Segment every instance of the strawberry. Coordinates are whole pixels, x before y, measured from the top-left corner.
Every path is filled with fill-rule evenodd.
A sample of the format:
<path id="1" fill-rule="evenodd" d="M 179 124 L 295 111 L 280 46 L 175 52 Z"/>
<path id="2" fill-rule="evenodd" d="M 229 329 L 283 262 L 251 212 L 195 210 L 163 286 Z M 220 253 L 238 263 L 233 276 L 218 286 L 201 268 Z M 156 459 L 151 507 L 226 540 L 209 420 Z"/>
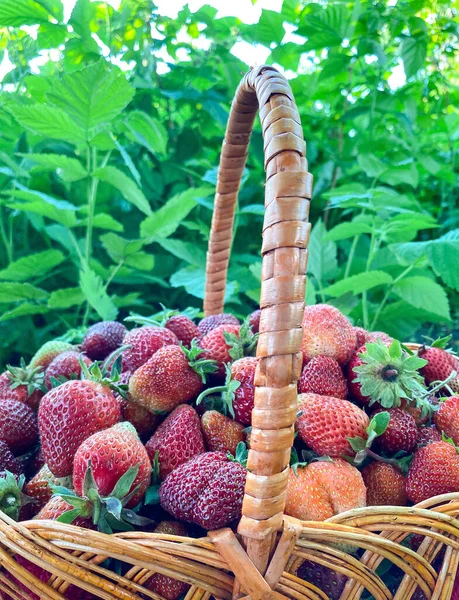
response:
<path id="1" fill-rule="evenodd" d="M 58 478 L 54 476 L 47 466 L 46 463 L 26 485 L 24 489 L 25 493 L 30 497 L 34 499 L 35 503 L 34 507 L 40 510 L 51 498 L 53 494 L 52 487 L 54 485 L 56 486 L 71 487 L 72 483 L 71 477 Z"/>
<path id="2" fill-rule="evenodd" d="M 69 343 L 59 340 L 52 340 L 45 343 L 36 353 L 30 361 L 29 367 L 33 369 L 40 366 L 44 369 L 46 369 L 55 357 L 62 352 L 75 349 L 75 347 Z"/>
<path id="3" fill-rule="evenodd" d="M 348 362 L 356 348 L 357 341 L 356 334 L 353 327 L 347 318 L 336 308 L 332 306 L 323 304 L 305 307 L 303 322 L 303 333 L 302 350 L 304 362 L 306 363 L 315 356 L 320 355 L 329 356 L 335 359 L 341 366 Z"/>
<path id="4" fill-rule="evenodd" d="M 440 405 L 438 412 L 434 416 L 434 422 L 439 431 L 441 431 L 453 440 L 455 444 L 459 444 L 459 394 L 445 399 Z"/>
<path id="5" fill-rule="evenodd" d="M 227 526 L 240 518 L 246 478 L 246 470 L 240 463 L 232 460 L 222 452 L 209 452 L 197 456 L 180 466 L 167 476 L 159 490 L 159 497 L 162 508 L 171 514 L 174 518 L 198 525 L 207 530 L 212 530 Z"/>
<path id="6" fill-rule="evenodd" d="M 178 600 L 179 597 L 185 595 L 190 586 L 189 584 L 159 573 L 155 573 L 143 584 L 145 588 L 159 595 L 166 600 Z M 184 524 L 174 521 L 161 521 L 153 532 L 155 533 L 180 536 L 188 536 L 188 531 Z"/>
<path id="7" fill-rule="evenodd" d="M 411 401 L 426 395 L 426 390 L 419 370 L 426 362 L 416 356 L 408 354 L 398 341 L 394 341 L 388 346 L 384 341 L 379 340 L 375 342 L 368 342 L 355 353 L 348 366 L 348 383 L 351 396 L 358 402 L 366 406 L 378 403 L 385 408 L 399 407 L 402 400 Z"/>
<path id="8" fill-rule="evenodd" d="M 120 401 L 121 421 L 126 421 L 131 423 L 136 429 L 139 437 L 144 438 L 151 436 L 151 435 L 159 423 L 160 419 L 159 415 L 154 414 L 139 404 L 134 402 L 126 389 L 125 393 L 126 397 L 124 398 L 120 395 L 116 393 L 114 395 Z M 128 385 L 132 374 L 128 371 L 125 371 L 120 374 L 119 383 Z"/>
<path id="9" fill-rule="evenodd" d="M 239 422 L 245 425 L 251 425 L 251 420 L 252 412 L 254 405 L 255 383 L 254 382 L 256 369 L 258 364 L 258 359 L 254 357 L 245 357 L 234 361 L 231 365 L 231 380 L 241 384 L 234 390 L 232 400 L 232 406 L 234 413 L 235 419 Z"/>
<path id="10" fill-rule="evenodd" d="M 191 406 L 183 404 L 177 407 L 164 421 L 158 428 L 146 445 L 146 449 L 152 463 L 157 452 L 160 468 L 160 476 L 162 480 L 170 473 L 179 466 L 199 454 L 205 452 L 204 442 L 201 430 L 199 418 L 195 410 Z"/>
<path id="11" fill-rule="evenodd" d="M 15 521 L 22 520 L 29 515 L 24 514 L 24 508 L 33 501 L 31 499 L 22 492 L 25 481 L 25 477 L 22 473 L 18 477 L 6 469 L 0 478 L 0 510 Z"/>
<path id="12" fill-rule="evenodd" d="M 49 468 L 55 476 L 60 477 L 71 475 L 73 466 L 73 460 L 75 453 L 83 441 L 96 432 L 110 427 L 119 422 L 121 416 L 119 403 L 112 393 L 106 380 L 100 378 L 100 381 L 86 380 L 71 380 L 49 391 L 42 399 L 39 410 L 38 419 L 43 455 Z M 97 362 L 92 366 L 97 368 Z"/>
<path id="13" fill-rule="evenodd" d="M 10 471 L 13 475 L 18 476 L 23 473 L 23 469 L 22 465 L 13 454 L 8 446 L 4 441 L 0 441 L 0 478 L 4 475 L 5 471 Z"/>
<path id="14" fill-rule="evenodd" d="M 367 336 L 370 335 L 368 331 L 361 327 L 353 327 L 354 331 L 356 335 L 357 342 L 356 344 L 356 348 L 359 348 L 364 345 L 367 340 Z"/>
<path id="15" fill-rule="evenodd" d="M 71 510 L 72 506 L 65 501 L 60 495 L 53 495 L 49 501 L 45 504 L 34 518 L 34 520 L 49 520 L 53 521 L 57 520 L 65 513 Z M 72 522 L 73 525 L 84 528 L 93 529 L 93 525 L 90 519 L 85 517 L 77 516 Z"/>
<path id="16" fill-rule="evenodd" d="M 403 451 L 408 453 L 412 452 L 416 445 L 418 431 L 415 420 L 411 415 L 399 408 L 394 408 L 390 409 L 380 409 L 375 411 L 372 416 L 379 413 L 386 412 L 391 416 L 385 432 L 377 437 L 375 443 L 378 449 L 388 454 L 394 454 L 400 451 Z"/>
<path id="17" fill-rule="evenodd" d="M 313 393 L 321 395 L 344 399 L 347 395 L 347 385 L 346 380 L 340 367 L 336 360 L 328 356 L 323 356 L 319 355 L 312 358 L 304 367 L 298 382 L 298 389 L 299 393 Z"/>
<path id="18" fill-rule="evenodd" d="M 206 374 L 215 371 L 215 362 L 203 357 L 204 352 L 193 342 L 190 349 L 176 345 L 163 346 L 143 365 L 135 371 L 129 382 L 129 392 L 133 401 L 158 414 L 167 413 L 180 404 L 191 400 L 197 396 L 203 388 L 206 380 Z"/>
<path id="19" fill-rule="evenodd" d="M 440 441 L 442 440 L 442 435 L 440 431 L 436 427 L 428 426 L 418 427 L 417 442 L 417 448 L 425 446 L 433 442 Z"/>
<path id="20" fill-rule="evenodd" d="M 259 333 L 260 325 L 261 310 L 257 309 L 250 314 L 249 319 L 249 324 L 253 333 Z"/>
<path id="21" fill-rule="evenodd" d="M 438 495 L 459 491 L 459 455 L 455 446 L 445 441 L 433 442 L 417 450 L 412 461 L 407 475 L 405 488 L 408 499 L 414 503 L 418 503 Z"/>
<path id="22" fill-rule="evenodd" d="M 342 459 L 337 458 L 332 461 L 321 461 L 313 462 L 305 466 L 292 467 L 289 472 L 285 513 L 296 518 L 303 520 L 323 521 L 339 513 L 356 508 L 360 508 L 366 506 L 366 489 L 360 472 L 354 467 Z"/>
<path id="23" fill-rule="evenodd" d="M 404 488 L 405 482 L 405 478 L 399 470 L 395 466 L 381 462 L 372 462 L 363 468 L 361 472 L 364 482 L 367 488 L 367 506 L 376 506 L 380 505 L 387 506 L 391 505 L 396 506 L 406 506 L 407 500 Z"/>
<path id="24" fill-rule="evenodd" d="M 190 346 L 193 339 L 198 339 L 200 336 L 200 332 L 197 326 L 188 316 L 179 314 L 170 317 L 165 323 L 165 327 L 171 331 L 177 336 L 178 340 L 188 347 Z"/>
<path id="25" fill-rule="evenodd" d="M 86 333 L 82 345 L 82 350 L 91 360 L 103 360 L 120 347 L 127 332 L 126 327 L 121 323 L 114 321 L 102 321 L 91 326 Z"/>
<path id="26" fill-rule="evenodd" d="M 346 575 L 338 573 L 327 567 L 313 562 L 309 560 L 304 560 L 298 568 L 296 576 L 310 583 L 326 594 L 327 598 L 330 600 L 339 600 L 344 589 L 347 579 Z"/>
<path id="27" fill-rule="evenodd" d="M 379 340 L 384 344 L 391 345 L 394 340 L 394 338 L 393 338 L 387 334 L 386 333 L 377 331 L 378 332 L 369 332 L 367 333 L 365 341 L 366 343 L 371 342 L 375 342 Z"/>
<path id="28" fill-rule="evenodd" d="M 124 336 L 123 344 L 131 346 L 130 348 L 125 350 L 123 354 L 123 371 L 129 371 L 133 372 L 143 365 L 161 348 L 165 346 L 178 345 L 179 342 L 175 334 L 170 330 L 156 326 L 146 326 L 133 329 Z"/>
<path id="29" fill-rule="evenodd" d="M 449 379 L 447 384 L 450 390 L 454 393 L 459 393 L 459 358 L 445 349 L 450 336 L 433 342 L 432 347 L 422 347 L 417 355 L 428 362 L 421 371 L 428 385 Z M 456 372 L 455 376 L 452 372 Z"/>
<path id="30" fill-rule="evenodd" d="M 27 450 L 36 443 L 38 438 L 37 417 L 30 407 L 16 400 L 9 400 L 5 399 L 0 401 L 0 440 L 6 443 L 15 455 Z"/>
<path id="31" fill-rule="evenodd" d="M 198 327 L 199 333 L 201 338 L 208 334 L 211 330 L 223 324 L 238 325 L 240 324 L 238 319 L 232 314 L 221 313 L 221 314 L 212 315 L 205 317 L 199 322 Z"/>
<path id="32" fill-rule="evenodd" d="M 201 426 L 207 450 L 212 451 L 220 451 L 235 455 L 237 444 L 244 441 L 244 425 L 235 421 L 215 410 L 211 410 L 205 412 L 201 418 Z"/>
<path id="33" fill-rule="evenodd" d="M 73 350 L 69 351 L 66 351 L 55 357 L 46 370 L 45 377 L 45 385 L 48 390 L 53 387 L 53 383 L 58 385 L 70 379 L 79 379 L 81 375 L 80 357 L 87 366 L 91 366 L 92 362 L 88 357 Z"/>
<path id="34" fill-rule="evenodd" d="M 6 371 L 0 376 L 0 399 L 13 399 L 25 403 L 36 411 L 44 391 L 43 385 L 44 379 L 43 367 L 39 366 L 34 368 L 28 367 L 23 358 L 19 367 L 8 366 Z"/>
<path id="35" fill-rule="evenodd" d="M 321 456 L 326 455 L 333 457 L 339 457 L 343 455 L 353 455 L 354 453 L 349 443 L 348 438 L 358 437 L 367 439 L 367 428 L 370 421 L 367 415 L 359 408 L 347 400 L 314 394 L 301 394 L 298 398 L 298 407 L 301 414 L 297 419 L 296 424 L 299 437 L 316 453 Z"/>
<path id="36" fill-rule="evenodd" d="M 82 497 L 84 490 L 86 470 L 91 466 L 93 478 L 100 496 L 109 496 L 123 475 L 125 475 L 129 468 L 137 468 L 137 474 L 126 494 L 132 494 L 125 506 L 134 508 L 141 500 L 150 484 L 151 476 L 151 464 L 146 449 L 140 441 L 134 427 L 128 423 L 122 423 L 105 430 L 96 432 L 84 441 L 75 453 L 73 468 L 73 483 L 76 493 Z"/>

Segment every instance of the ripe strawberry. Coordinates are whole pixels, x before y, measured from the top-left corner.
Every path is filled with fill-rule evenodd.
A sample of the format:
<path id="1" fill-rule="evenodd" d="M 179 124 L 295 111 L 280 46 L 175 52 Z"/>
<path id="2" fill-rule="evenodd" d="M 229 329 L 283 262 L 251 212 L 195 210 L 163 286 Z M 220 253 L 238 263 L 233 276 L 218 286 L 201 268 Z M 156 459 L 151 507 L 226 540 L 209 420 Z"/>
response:
<path id="1" fill-rule="evenodd" d="M 199 454 L 205 452 L 204 442 L 201 430 L 199 418 L 195 410 L 191 406 L 183 404 L 177 407 L 164 421 L 158 428 L 146 445 L 149 457 L 152 463 L 153 463 L 157 451 L 160 468 L 160 476 L 162 480 L 171 472 L 179 466 Z"/>
<path id="2" fill-rule="evenodd" d="M 442 435 L 440 431 L 436 427 L 428 426 L 418 427 L 417 442 L 417 448 L 425 446 L 433 442 L 442 441 Z"/>
<path id="3" fill-rule="evenodd" d="M 48 520 L 55 521 L 63 514 L 72 509 L 72 506 L 69 504 L 58 495 L 53 495 L 34 518 L 34 520 Z M 71 522 L 73 525 L 84 528 L 93 529 L 93 525 L 90 519 L 79 516 Z"/>
<path id="4" fill-rule="evenodd" d="M 237 444 L 244 441 L 244 425 L 235 421 L 215 410 L 211 410 L 205 412 L 201 418 L 201 426 L 207 450 L 212 451 L 220 451 L 235 455 Z"/>
<path id="5" fill-rule="evenodd" d="M 221 378 L 225 373 L 225 365 L 246 356 L 250 356 L 255 349 L 258 337 L 251 332 L 248 320 L 241 325 L 223 324 L 213 329 L 200 340 L 200 347 L 205 350 L 207 357 L 216 361 L 218 366 L 218 370 L 215 375 Z"/>
<path id="6" fill-rule="evenodd" d="M 44 369 L 46 369 L 55 357 L 59 354 L 66 351 L 75 349 L 75 347 L 69 343 L 59 340 L 52 340 L 45 343 L 36 353 L 30 361 L 29 367 L 33 369 L 40 366 Z"/>
<path id="7" fill-rule="evenodd" d="M 431 346 L 433 347 L 423 347 L 418 353 L 419 356 L 428 362 L 421 371 L 427 384 L 446 380 L 455 370 L 456 374 L 447 384 L 453 393 L 459 393 L 459 358 L 449 352 L 441 347 Z"/>
<path id="8" fill-rule="evenodd" d="M 367 488 L 367 506 L 376 506 L 380 505 L 387 506 L 391 505 L 398 506 L 406 506 L 407 500 L 404 488 L 405 478 L 399 470 L 392 465 L 381 462 L 372 462 L 363 468 L 361 472 L 364 482 Z"/>
<path id="9" fill-rule="evenodd" d="M 354 454 L 347 438 L 359 437 L 364 439 L 368 437 L 366 430 L 370 421 L 367 415 L 359 408 L 347 400 L 314 394 L 300 394 L 298 398 L 298 407 L 301 414 L 297 419 L 296 424 L 299 436 L 304 442 L 309 447 L 320 456 L 327 455 L 333 457 L 339 457 L 343 455 L 350 456 Z"/>
<path id="10" fill-rule="evenodd" d="M 332 306 L 323 304 L 319 304 L 312 306 L 306 306 L 303 321 L 303 339 L 302 346 L 303 358 L 305 363 L 315 356 L 320 355 L 329 356 L 335 359 L 341 366 L 349 361 L 356 348 L 357 340 L 356 334 L 353 327 L 347 318 L 336 308 Z"/>
<path id="11" fill-rule="evenodd" d="M 408 499 L 414 503 L 418 503 L 435 496 L 459 491 L 459 455 L 457 450 L 452 444 L 442 441 L 437 442 L 433 442 L 424 447 L 417 450 L 411 463 L 406 479 L 406 484 L 405 488 Z"/>
<path id="12" fill-rule="evenodd" d="M 203 357 L 204 353 L 194 342 L 190 349 L 176 345 L 163 346 L 142 366 L 135 371 L 129 382 L 129 392 L 133 400 L 153 412 L 160 414 L 169 412 L 180 404 L 190 401 L 198 395 L 203 388 L 206 380 L 206 374 L 215 371 L 215 362 Z"/>
<path id="13" fill-rule="evenodd" d="M 146 326 L 133 329 L 124 336 L 123 344 L 132 346 L 123 352 L 123 371 L 127 370 L 133 372 L 143 365 L 161 348 L 165 346 L 178 345 L 178 340 L 175 334 L 171 331 L 167 329 L 155 326 Z"/>
<path id="14" fill-rule="evenodd" d="M 190 586 L 189 584 L 159 573 L 154 573 L 143 585 L 148 589 L 158 594 L 166 600 L 178 600 L 179 597 L 186 594 Z M 161 521 L 153 532 L 170 535 L 187 536 L 188 532 L 184 524 L 176 521 Z"/>
<path id="15" fill-rule="evenodd" d="M 54 476 L 47 466 L 46 463 L 25 486 L 24 491 L 27 495 L 35 500 L 34 508 L 40 510 L 51 498 L 53 496 L 52 485 L 66 487 L 71 487 L 72 483 L 71 477 L 58 478 Z"/>
<path id="16" fill-rule="evenodd" d="M 96 432 L 110 427 L 120 421 L 120 407 L 118 402 L 107 385 L 89 380 L 71 380 L 49 391 L 42 399 L 39 410 L 38 419 L 43 455 L 49 468 L 55 476 L 60 477 L 71 475 L 73 467 L 73 460 L 75 453 L 83 441 Z"/>
<path id="17" fill-rule="evenodd" d="M 318 355 L 312 358 L 304 367 L 298 382 L 298 393 L 312 393 L 344 399 L 347 395 L 347 387 L 346 380 L 340 367 L 336 360 L 330 357 Z"/>
<path id="18" fill-rule="evenodd" d="M 259 333 L 260 323 L 261 310 L 257 309 L 250 314 L 249 320 L 249 324 L 251 328 L 253 333 Z"/>
<path id="19" fill-rule="evenodd" d="M 22 465 L 16 458 L 13 454 L 8 446 L 4 441 L 0 441 L 0 478 L 4 475 L 5 471 L 10 471 L 13 475 L 18 476 L 23 473 L 23 469 Z"/>
<path id="20" fill-rule="evenodd" d="M 185 346 L 189 347 L 193 339 L 198 339 L 200 336 L 200 332 L 197 325 L 187 316 L 178 314 L 171 317 L 165 322 L 165 327 L 174 333 L 180 342 L 182 342 Z"/>
<path id="21" fill-rule="evenodd" d="M 377 331 L 375 332 L 368 332 L 365 341 L 366 343 L 371 342 L 375 342 L 379 340 L 384 344 L 390 345 L 394 340 L 394 338 L 383 332 Z"/>
<path id="22" fill-rule="evenodd" d="M 66 351 L 55 357 L 46 370 L 45 377 L 45 384 L 48 390 L 52 388 L 54 383 L 63 382 L 70 379 L 79 379 L 81 375 L 80 357 L 87 366 L 91 366 L 92 362 L 88 357 L 73 350 L 69 351 Z"/>
<path id="23" fill-rule="evenodd" d="M 231 380 L 240 382 L 239 387 L 234 390 L 234 395 L 232 399 L 232 406 L 234 411 L 235 419 L 239 422 L 245 425 L 251 425 L 251 420 L 252 412 L 254 405 L 255 383 L 254 382 L 258 359 L 254 357 L 245 357 L 234 361 L 231 365 Z"/>
<path id="24" fill-rule="evenodd" d="M 223 452 L 209 452 L 196 456 L 170 473 L 159 489 L 159 497 L 162 508 L 171 514 L 174 518 L 199 525 L 207 530 L 212 530 L 227 526 L 240 518 L 246 478 L 246 470 L 241 464 L 230 459 Z"/>
<path id="25" fill-rule="evenodd" d="M 127 494 L 134 492 L 125 507 L 135 507 L 143 497 L 151 482 L 151 463 L 145 448 L 138 438 L 135 428 L 130 423 L 122 423 L 105 430 L 96 432 L 84 441 L 75 453 L 73 468 L 73 485 L 77 494 L 83 497 L 86 471 L 90 465 L 93 477 L 100 497 L 110 496 L 116 485 L 123 475 L 131 468 L 138 467 L 137 474 Z"/>
<path id="26" fill-rule="evenodd" d="M 390 409 L 380 409 L 375 411 L 372 416 L 382 412 L 388 412 L 390 416 L 389 422 L 385 432 L 376 438 L 375 443 L 378 449 L 383 451 L 388 454 L 394 454 L 400 451 L 404 451 L 408 453 L 412 452 L 416 445 L 418 431 L 415 420 L 411 415 L 399 408 L 394 408 Z"/>
<path id="27" fill-rule="evenodd" d="M 222 313 L 220 314 L 207 316 L 202 319 L 201 320 L 198 325 L 198 329 L 200 333 L 200 337 L 203 337 L 209 333 L 213 329 L 223 324 L 240 325 L 239 320 L 235 316 L 231 314 Z"/>
<path id="28" fill-rule="evenodd" d="M 296 518 L 303 520 L 323 521 L 337 514 L 355 508 L 360 508 L 366 506 L 366 489 L 360 472 L 354 467 L 342 459 L 337 458 L 332 461 L 321 461 L 313 462 L 305 466 L 298 465 L 296 469 L 292 467 L 289 472 L 285 513 Z"/>
<path id="29" fill-rule="evenodd" d="M 365 329 L 361 327 L 353 327 L 357 339 L 356 348 L 359 348 L 364 345 L 366 341 L 369 334 L 369 332 Z"/>
<path id="30" fill-rule="evenodd" d="M 12 399 L 26 404 L 36 411 L 44 391 L 43 388 L 44 377 L 43 368 L 39 366 L 34 368 L 28 367 L 22 358 L 20 367 L 7 366 L 7 371 L 0 375 L 0 399 Z"/>
<path id="31" fill-rule="evenodd" d="M 27 450 L 37 442 L 38 434 L 37 421 L 37 417 L 30 407 L 16 400 L 0 400 L 0 440 L 6 443 L 15 455 Z"/>
<path id="32" fill-rule="evenodd" d="M 347 579 L 346 575 L 338 573 L 325 566 L 313 562 L 309 560 L 306 560 L 302 562 L 297 571 L 297 576 L 302 579 L 312 584 L 325 593 L 329 600 L 339 600 L 344 589 Z"/>
<path id="33" fill-rule="evenodd" d="M 439 410 L 434 416 L 434 422 L 439 431 L 443 431 L 447 437 L 452 438 L 455 444 L 459 444 L 459 394 L 448 398 L 441 402 Z"/>
<path id="34" fill-rule="evenodd" d="M 120 403 L 121 417 L 121 421 L 126 421 L 131 423 L 136 429 L 139 436 L 143 439 L 150 436 L 159 424 L 160 419 L 159 415 L 154 414 L 139 404 L 134 402 L 127 390 L 125 391 L 126 399 L 116 393 L 114 394 Z M 132 374 L 128 371 L 125 371 L 120 374 L 119 383 L 128 385 Z"/>
<path id="35" fill-rule="evenodd" d="M 114 321 L 102 321 L 91 326 L 86 333 L 82 345 L 82 349 L 91 360 L 102 360 L 106 358 L 113 352 L 120 347 L 127 332 L 126 327 L 121 323 Z"/>

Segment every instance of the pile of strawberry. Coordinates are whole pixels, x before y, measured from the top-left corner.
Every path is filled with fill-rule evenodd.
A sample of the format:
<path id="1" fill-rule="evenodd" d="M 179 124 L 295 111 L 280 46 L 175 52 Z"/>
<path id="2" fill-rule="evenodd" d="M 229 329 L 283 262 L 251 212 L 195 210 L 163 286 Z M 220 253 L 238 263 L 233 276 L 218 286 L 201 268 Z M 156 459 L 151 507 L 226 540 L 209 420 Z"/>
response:
<path id="1" fill-rule="evenodd" d="M 100 322 L 89 328 L 79 346 L 57 339 L 44 344 L 28 365 L 10 366 L 0 377 L 0 509 L 13 519 L 52 519 L 108 533 L 135 529 L 194 536 L 205 535 L 205 531 L 236 524 L 241 515 L 257 364 L 255 354 L 261 311 L 255 311 L 242 323 L 230 313 L 202 318 L 197 325 L 188 315 L 166 310 L 154 318 L 134 316 L 127 319 L 132 329 L 119 322 Z M 372 505 L 406 505 L 459 489 L 459 366 L 459 359 L 445 349 L 446 339 L 422 347 L 416 354 L 382 332 L 370 333 L 354 325 L 334 307 L 318 304 L 304 309 L 303 368 L 298 384 L 299 399 L 295 441 L 288 484 L 286 514 L 305 520 L 323 520 L 349 509 Z M 305 561 L 297 574 L 319 585 L 333 598 L 339 596 L 345 583 L 322 567 Z M 184 583 L 156 573 L 143 585 L 168 600 L 177 600 L 189 587 Z M 43 582 L 48 580 L 49 573 L 17 556 L 17 560 Z M 93 596 L 70 585 L 65 597 L 88 600 Z M 38 597 L 6 572 L 7 579 L 34 598 Z"/>

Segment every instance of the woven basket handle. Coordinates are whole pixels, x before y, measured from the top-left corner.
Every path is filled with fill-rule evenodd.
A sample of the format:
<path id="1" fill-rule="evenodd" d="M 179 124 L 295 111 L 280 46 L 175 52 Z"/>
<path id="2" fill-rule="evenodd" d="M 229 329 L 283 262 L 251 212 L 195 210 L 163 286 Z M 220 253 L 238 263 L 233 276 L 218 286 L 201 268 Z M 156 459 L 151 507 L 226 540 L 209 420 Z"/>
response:
<path id="1" fill-rule="evenodd" d="M 262 254 L 263 258 L 262 269 L 260 334 L 257 351 L 259 362 L 256 377 L 255 408 L 253 412 L 247 478 L 242 517 L 238 531 L 244 536 L 248 553 L 260 572 L 264 573 L 276 533 L 282 527 L 290 454 L 294 433 L 294 425 L 297 409 L 297 382 L 302 365 L 301 348 L 307 254 L 310 226 L 307 222 L 313 177 L 307 172 L 305 146 L 299 116 L 288 81 L 274 67 L 262 66 L 249 72 L 240 83 L 233 101 L 222 150 L 207 259 L 204 309 L 206 316 L 223 312 L 225 290 L 231 243 L 235 208 L 242 174 L 245 166 L 252 127 L 258 109 L 263 130 L 266 178 Z"/>

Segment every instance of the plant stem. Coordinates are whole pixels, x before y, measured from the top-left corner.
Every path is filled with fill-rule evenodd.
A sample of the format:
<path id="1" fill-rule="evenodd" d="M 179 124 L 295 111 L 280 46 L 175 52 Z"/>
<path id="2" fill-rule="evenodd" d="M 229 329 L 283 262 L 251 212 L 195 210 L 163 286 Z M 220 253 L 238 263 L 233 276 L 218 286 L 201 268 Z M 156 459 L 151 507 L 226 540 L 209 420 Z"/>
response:
<path id="1" fill-rule="evenodd" d="M 5 247 L 8 261 L 8 265 L 12 260 L 12 252 L 10 244 L 6 234 L 4 223 L 4 212 L 2 208 L 0 206 L 0 234 Z"/>
<path id="2" fill-rule="evenodd" d="M 105 292 L 108 288 L 108 287 L 120 269 L 124 264 L 124 260 L 121 260 L 113 269 L 105 284 L 104 289 Z"/>
<path id="3" fill-rule="evenodd" d="M 358 242 L 360 239 L 361 235 L 359 234 L 355 236 L 354 237 L 350 250 L 344 274 L 344 278 L 350 277 L 349 276 L 349 275 L 352 265 L 353 260 Z"/>
<path id="4" fill-rule="evenodd" d="M 88 215 L 87 220 L 88 218 L 86 237 L 86 261 L 88 264 L 92 253 L 92 237 L 93 223 L 95 211 L 96 198 L 98 182 L 98 179 L 90 175 L 91 171 L 97 169 L 97 158 L 96 149 L 90 149 L 88 146 L 87 155 L 87 162 L 88 180 L 87 197 Z"/>
<path id="5" fill-rule="evenodd" d="M 374 330 L 375 327 L 379 319 L 380 315 L 388 300 L 396 284 L 403 278 L 413 269 L 415 265 L 413 264 L 408 267 L 394 280 L 384 295 L 383 299 L 379 305 L 373 320 L 371 324 L 370 330 Z"/>

